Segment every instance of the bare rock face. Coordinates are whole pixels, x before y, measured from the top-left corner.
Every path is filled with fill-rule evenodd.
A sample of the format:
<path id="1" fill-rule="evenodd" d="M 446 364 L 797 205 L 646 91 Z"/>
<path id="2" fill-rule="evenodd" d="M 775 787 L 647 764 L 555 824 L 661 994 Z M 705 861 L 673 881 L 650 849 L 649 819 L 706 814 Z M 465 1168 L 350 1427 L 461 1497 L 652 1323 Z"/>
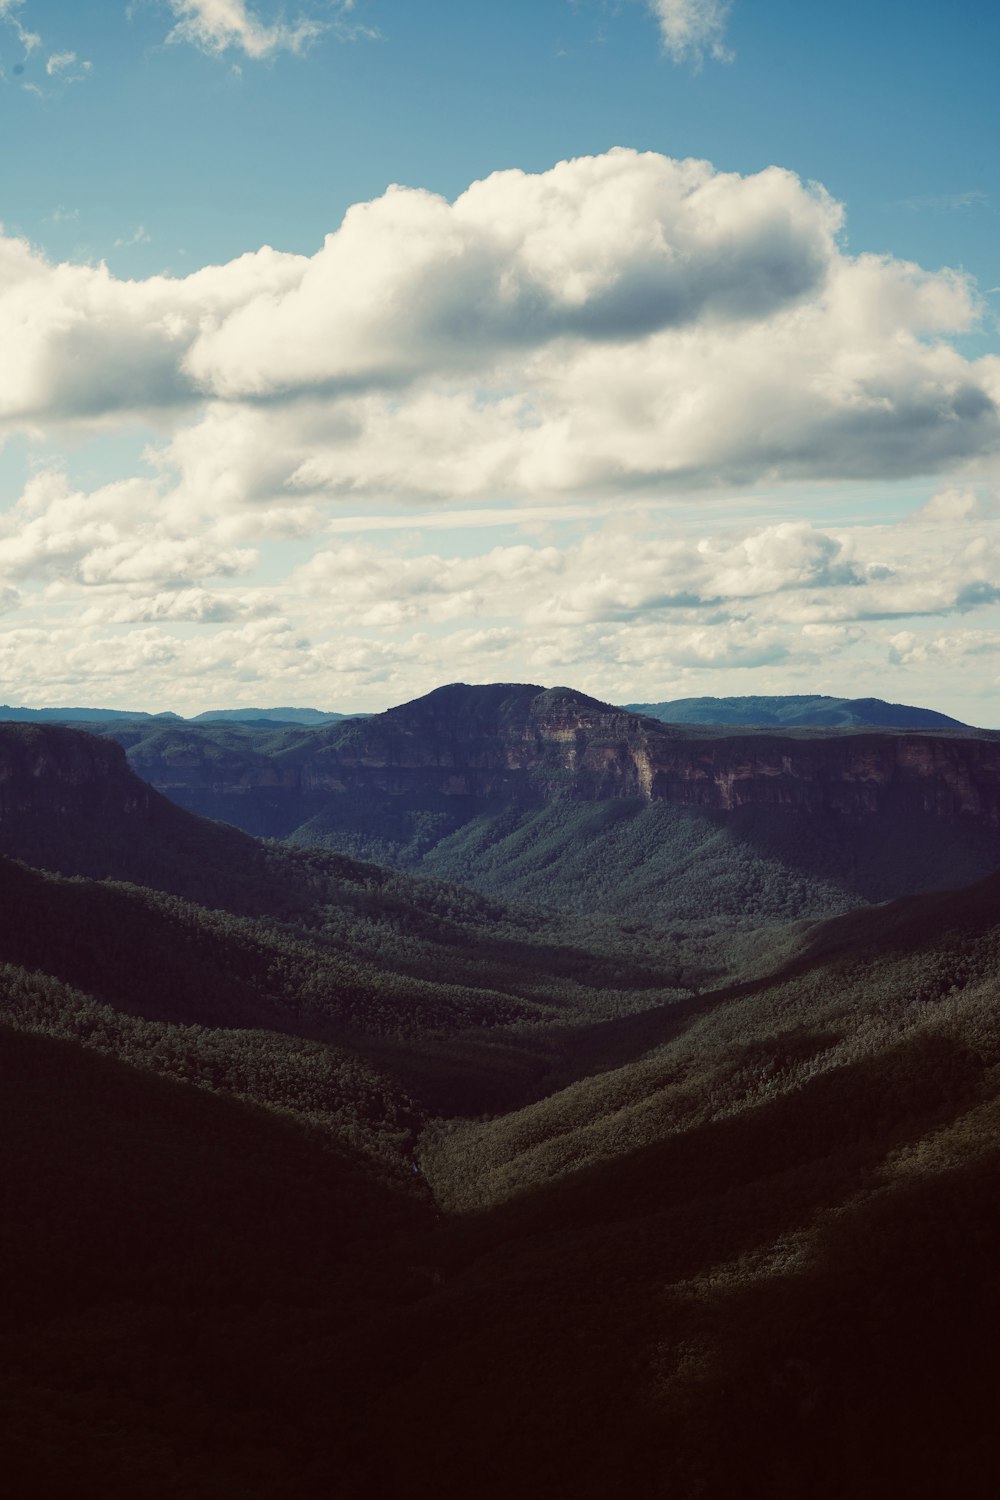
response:
<path id="1" fill-rule="evenodd" d="M 360 776 L 372 772 L 386 791 L 400 790 L 422 776 L 450 795 L 542 799 L 569 796 L 586 799 L 651 795 L 646 742 L 655 725 L 569 689 L 544 689 L 529 685 L 497 685 L 473 687 L 457 684 L 439 689 L 415 702 L 348 726 L 328 748 L 345 785 L 357 784 Z"/>
<path id="2" fill-rule="evenodd" d="M 746 806 L 781 806 L 810 813 L 831 812 L 855 818 L 878 812 L 928 814 L 945 818 L 972 815 L 995 827 L 1000 823 L 1000 742 L 945 736 L 864 734 L 802 740 L 779 739 L 769 736 L 754 740 L 728 739 L 674 748 L 655 746 L 651 798 L 727 812 Z"/>
<path id="3" fill-rule="evenodd" d="M 946 817 L 969 814 L 995 824 L 1000 820 L 1000 739 L 957 734 L 864 731 L 778 735 L 772 732 L 703 730 L 667 725 L 601 703 L 569 689 L 544 689 L 529 685 L 458 686 L 449 686 L 379 716 L 309 733 L 294 755 L 281 756 L 227 787 L 223 778 L 213 784 L 218 791 L 268 785 L 308 793 L 390 796 L 423 788 L 449 796 L 524 800 L 638 798 L 725 812 L 748 806 L 776 806 L 857 816 L 881 810 L 922 812 Z M 169 790 L 168 777 L 156 782 Z"/>

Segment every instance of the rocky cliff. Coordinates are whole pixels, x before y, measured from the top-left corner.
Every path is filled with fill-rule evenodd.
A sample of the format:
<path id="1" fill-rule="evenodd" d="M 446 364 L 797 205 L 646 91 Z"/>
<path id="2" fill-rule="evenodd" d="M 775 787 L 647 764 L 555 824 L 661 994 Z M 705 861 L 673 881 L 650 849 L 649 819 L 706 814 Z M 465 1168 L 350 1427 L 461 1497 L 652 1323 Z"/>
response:
<path id="1" fill-rule="evenodd" d="M 98 821 L 103 810 L 118 817 L 145 817 L 156 794 L 130 770 L 123 749 L 113 741 L 56 726 L 5 723 L 0 726 L 0 824 L 9 828 L 12 823 L 41 816 L 68 817 L 83 814 Z"/>
<path id="2" fill-rule="evenodd" d="M 70 727 L 0 722 L 0 854 L 58 873 L 131 881 L 156 887 L 210 905 L 251 913 L 272 899 L 266 849 L 236 829 L 203 821 L 165 797 L 134 773 L 120 744 Z"/>
<path id="3" fill-rule="evenodd" d="M 758 731 L 669 725 L 604 704 L 570 689 L 508 683 L 475 688 L 455 683 L 371 719 L 253 738 L 233 732 L 158 729 L 152 738 L 138 738 L 129 751 L 133 766 L 157 787 L 186 805 L 241 823 L 240 802 L 265 799 L 280 824 L 282 806 L 297 822 L 331 799 L 343 797 L 362 802 L 403 796 L 539 803 L 560 799 L 591 801 L 632 797 L 723 813 L 755 805 L 860 818 L 878 812 L 974 817 L 1000 827 L 1000 737 L 984 733 L 875 731 Z"/>
<path id="4" fill-rule="evenodd" d="M 214 725 L 108 727 L 127 743 L 131 770 L 120 747 L 70 729 L 0 725 L 0 850 L 67 873 L 106 874 L 155 883 L 211 904 L 226 904 L 235 870 L 245 876 L 239 909 L 252 909 L 266 851 L 243 836 L 249 832 L 455 880 L 494 895 L 587 910 L 645 909 L 651 913 L 754 918 L 824 915 L 856 903 L 966 882 L 1000 867 L 1000 736 L 955 732 L 746 730 L 664 725 L 573 692 L 530 685 L 450 686 L 370 719 L 314 728 L 253 729 Z"/>

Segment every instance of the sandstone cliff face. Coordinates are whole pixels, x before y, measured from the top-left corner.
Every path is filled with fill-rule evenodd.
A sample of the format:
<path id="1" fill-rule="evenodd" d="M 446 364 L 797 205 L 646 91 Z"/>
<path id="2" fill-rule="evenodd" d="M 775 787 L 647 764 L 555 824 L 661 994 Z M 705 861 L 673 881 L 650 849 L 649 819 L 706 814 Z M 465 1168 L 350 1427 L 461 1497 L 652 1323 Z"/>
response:
<path id="1" fill-rule="evenodd" d="M 881 812 L 921 814 L 945 818 L 967 815 L 1000 828 L 1000 739 L 947 733 L 871 732 L 794 735 L 670 726 L 616 709 L 566 689 L 545 690 L 529 685 L 453 686 L 370 719 L 299 733 L 272 755 L 246 753 L 209 759 L 193 750 L 141 768 L 155 786 L 181 800 L 198 789 L 223 799 L 258 793 L 285 800 L 342 797 L 361 800 L 412 795 L 540 802 L 562 799 L 636 798 L 724 813 L 756 805 L 860 818 Z"/>
<path id="2" fill-rule="evenodd" d="M 122 748 L 113 742 L 62 727 L 13 724 L 0 725 L 0 822 L 40 815 L 66 816 L 80 812 L 95 814 L 104 806 L 115 809 L 116 814 L 143 815 L 148 811 L 154 792 L 130 771 Z"/>
<path id="3" fill-rule="evenodd" d="M 728 811 L 748 805 L 785 807 L 813 813 L 826 811 L 857 817 L 884 811 L 953 817 L 969 814 L 995 827 L 1000 825 L 1000 743 L 989 740 L 913 735 L 865 735 L 797 741 L 765 738 L 748 743 L 738 739 L 677 747 L 655 746 L 651 797 L 685 805 Z"/>
<path id="4" fill-rule="evenodd" d="M 137 745 L 132 775 L 119 744 L 74 730 L 44 725 L 0 725 L 0 822 L 39 811 L 61 816 L 107 808 L 128 817 L 148 812 L 151 785 L 189 807 L 206 810 L 203 798 L 212 798 L 212 815 L 241 823 L 240 801 L 265 798 L 297 821 L 296 806 L 314 810 L 330 799 L 362 803 L 400 797 L 468 798 L 538 803 L 556 800 L 640 799 L 723 813 L 753 806 L 861 819 L 879 813 L 922 815 L 947 819 L 966 816 L 1000 829 L 1000 738 L 943 733 L 874 732 L 795 735 L 669 726 L 608 706 L 567 689 L 544 690 L 530 685 L 454 686 L 370 719 L 294 732 L 263 751 L 237 738 L 222 744 L 205 732 L 161 732 L 156 753 Z"/>

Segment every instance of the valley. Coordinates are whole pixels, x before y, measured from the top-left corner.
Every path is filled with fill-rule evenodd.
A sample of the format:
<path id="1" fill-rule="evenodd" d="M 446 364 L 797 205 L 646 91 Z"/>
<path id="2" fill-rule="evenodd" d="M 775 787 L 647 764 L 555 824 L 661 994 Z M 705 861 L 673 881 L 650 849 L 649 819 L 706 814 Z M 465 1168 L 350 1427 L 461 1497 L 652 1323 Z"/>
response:
<path id="1" fill-rule="evenodd" d="M 302 728 L 101 726 L 102 733 L 47 723 L 0 724 L 0 1070 L 4 1079 L 3 1277 L 20 1292 L 0 1328 L 5 1450 L 18 1492 L 271 1497 L 471 1494 L 549 1493 L 777 1498 L 978 1493 L 989 1478 L 992 1412 L 985 1375 L 1000 1322 L 994 1199 L 1000 1166 L 1000 855 L 996 841 L 998 741 L 983 732 L 752 732 L 666 727 L 568 692 L 500 687 L 443 691 L 374 719 Z M 280 842 L 180 806 L 214 795 L 216 811 L 254 807 L 255 790 L 292 823 Z"/>

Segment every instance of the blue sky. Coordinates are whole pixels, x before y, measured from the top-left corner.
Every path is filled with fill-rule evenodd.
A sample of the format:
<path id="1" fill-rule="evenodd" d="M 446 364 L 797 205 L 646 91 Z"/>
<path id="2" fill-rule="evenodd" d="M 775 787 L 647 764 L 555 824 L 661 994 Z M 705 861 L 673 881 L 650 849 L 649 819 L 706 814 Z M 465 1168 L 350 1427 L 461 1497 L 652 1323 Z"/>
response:
<path id="1" fill-rule="evenodd" d="M 707 693 L 860 692 L 931 704 L 979 723 L 998 725 L 1000 525 L 997 509 L 997 87 L 1000 14 L 978 3 L 793 5 L 782 0 L 465 0 L 313 0 L 280 9 L 269 0 L 0 1 L 0 440 L 0 698 L 191 710 L 242 701 L 376 709 L 451 679 L 567 681 L 620 702 Z"/>

